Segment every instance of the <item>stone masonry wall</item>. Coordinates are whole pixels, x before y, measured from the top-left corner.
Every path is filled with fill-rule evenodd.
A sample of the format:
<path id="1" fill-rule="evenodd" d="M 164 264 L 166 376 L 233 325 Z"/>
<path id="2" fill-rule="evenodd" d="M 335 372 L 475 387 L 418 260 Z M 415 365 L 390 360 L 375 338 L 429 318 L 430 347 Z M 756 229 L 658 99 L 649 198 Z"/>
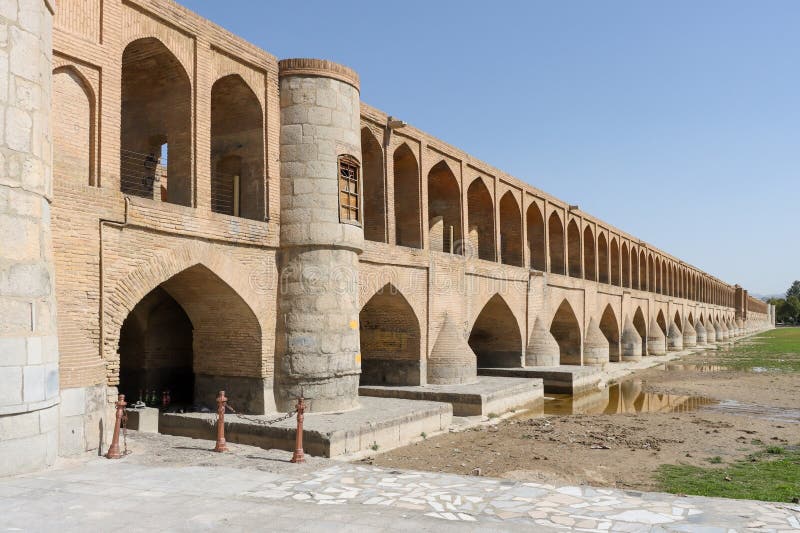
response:
<path id="1" fill-rule="evenodd" d="M 37 469 L 52 463 L 56 456 L 58 441 L 57 427 L 59 395 L 55 292 L 50 226 L 51 172 L 50 105 L 51 99 L 51 39 L 52 13 L 50 4 L 42 0 L 11 0 L 0 3 L 0 476 Z"/>

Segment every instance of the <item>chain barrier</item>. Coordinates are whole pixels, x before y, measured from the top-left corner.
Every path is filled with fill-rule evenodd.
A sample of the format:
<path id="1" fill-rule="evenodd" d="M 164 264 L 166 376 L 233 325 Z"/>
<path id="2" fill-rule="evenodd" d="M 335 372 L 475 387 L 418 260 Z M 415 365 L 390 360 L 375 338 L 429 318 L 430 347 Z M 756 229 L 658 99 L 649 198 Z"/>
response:
<path id="1" fill-rule="evenodd" d="M 297 413 L 297 410 L 295 409 L 279 417 L 269 420 L 265 420 L 252 415 L 247 415 L 237 412 L 229 403 L 225 403 L 225 409 L 238 417 L 255 424 L 263 426 L 269 426 L 291 418 Z"/>

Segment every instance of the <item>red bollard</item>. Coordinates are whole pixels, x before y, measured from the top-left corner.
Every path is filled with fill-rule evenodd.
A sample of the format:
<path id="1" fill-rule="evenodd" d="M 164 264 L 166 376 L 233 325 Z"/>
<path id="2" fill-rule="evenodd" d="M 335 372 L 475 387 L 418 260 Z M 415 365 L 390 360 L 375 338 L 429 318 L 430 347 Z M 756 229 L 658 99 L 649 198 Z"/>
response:
<path id="1" fill-rule="evenodd" d="M 118 459 L 122 457 L 119 445 L 119 438 L 122 419 L 124 414 L 124 410 L 127 404 L 125 401 L 125 394 L 120 394 L 116 403 L 116 417 L 114 431 L 111 444 L 106 455 L 107 459 Z"/>
<path id="2" fill-rule="evenodd" d="M 303 442 L 302 443 L 303 435 L 303 425 L 305 405 L 304 402 L 304 398 L 301 396 L 298 400 L 296 408 L 297 414 L 296 445 L 295 451 L 291 460 L 292 463 L 304 463 L 305 461 L 304 457 Z"/>
<path id="3" fill-rule="evenodd" d="M 225 391 L 219 391 L 217 399 L 218 406 L 217 437 L 216 445 L 213 451 L 218 452 L 223 452 L 228 451 L 224 433 L 224 418 L 226 407 L 227 398 L 225 396 Z"/>

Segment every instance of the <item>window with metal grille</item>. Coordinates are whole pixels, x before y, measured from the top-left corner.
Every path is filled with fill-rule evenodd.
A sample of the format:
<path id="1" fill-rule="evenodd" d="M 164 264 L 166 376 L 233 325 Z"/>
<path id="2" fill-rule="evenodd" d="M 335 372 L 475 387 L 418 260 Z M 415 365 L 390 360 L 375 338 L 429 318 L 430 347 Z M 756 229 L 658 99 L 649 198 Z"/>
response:
<path id="1" fill-rule="evenodd" d="M 359 224 L 361 223 L 360 212 L 360 199 L 359 166 L 357 160 L 351 156 L 343 155 L 338 158 L 340 222 Z"/>

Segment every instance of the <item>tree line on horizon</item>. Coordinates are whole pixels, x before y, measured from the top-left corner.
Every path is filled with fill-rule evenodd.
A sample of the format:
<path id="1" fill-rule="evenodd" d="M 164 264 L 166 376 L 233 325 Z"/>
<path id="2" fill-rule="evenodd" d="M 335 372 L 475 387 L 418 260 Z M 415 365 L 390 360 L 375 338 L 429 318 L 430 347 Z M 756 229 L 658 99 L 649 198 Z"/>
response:
<path id="1" fill-rule="evenodd" d="M 776 321 L 786 323 L 796 324 L 800 323 L 800 280 L 795 280 L 787 291 L 784 298 L 774 298 L 776 297 L 765 298 L 766 302 L 775 306 L 776 310 Z"/>

